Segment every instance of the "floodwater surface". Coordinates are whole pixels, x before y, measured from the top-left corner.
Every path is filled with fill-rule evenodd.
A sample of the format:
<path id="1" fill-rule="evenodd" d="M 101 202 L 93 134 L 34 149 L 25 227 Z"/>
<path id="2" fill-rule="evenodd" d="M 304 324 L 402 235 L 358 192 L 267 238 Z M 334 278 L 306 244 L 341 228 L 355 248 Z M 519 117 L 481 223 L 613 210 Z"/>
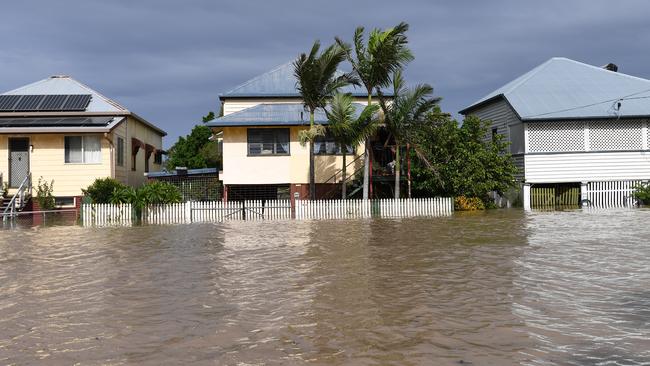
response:
<path id="1" fill-rule="evenodd" d="M 650 211 L 569 212 L 527 213 L 512 209 L 480 213 L 458 214 L 443 218 L 396 220 L 249 222 L 91 229 L 72 226 L 0 231 L 0 364 L 116 364 L 296 365 L 309 364 L 394 365 L 623 365 L 650 364 Z"/>

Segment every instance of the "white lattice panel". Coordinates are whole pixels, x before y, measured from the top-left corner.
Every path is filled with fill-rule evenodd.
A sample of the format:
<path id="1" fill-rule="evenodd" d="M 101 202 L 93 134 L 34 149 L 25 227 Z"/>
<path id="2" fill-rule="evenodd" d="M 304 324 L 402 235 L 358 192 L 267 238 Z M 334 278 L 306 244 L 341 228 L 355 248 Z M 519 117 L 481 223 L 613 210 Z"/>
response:
<path id="1" fill-rule="evenodd" d="M 589 130 L 590 150 L 595 151 L 628 150 L 642 150 L 642 122 L 636 121 L 615 120 L 613 121 L 598 121 L 589 123 Z"/>
<path id="2" fill-rule="evenodd" d="M 528 152 L 534 153 L 537 152 L 561 152 L 584 151 L 584 130 L 582 122 L 574 121 L 563 122 L 550 122 L 528 123 Z"/>

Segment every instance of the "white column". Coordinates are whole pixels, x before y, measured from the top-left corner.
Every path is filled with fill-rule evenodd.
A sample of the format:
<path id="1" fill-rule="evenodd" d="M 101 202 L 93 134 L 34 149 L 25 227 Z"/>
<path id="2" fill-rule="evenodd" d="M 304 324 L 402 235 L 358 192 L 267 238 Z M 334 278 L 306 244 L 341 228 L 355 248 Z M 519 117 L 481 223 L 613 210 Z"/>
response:
<path id="1" fill-rule="evenodd" d="M 530 211 L 531 209 L 531 198 L 530 196 L 531 192 L 531 188 L 530 184 L 524 184 L 523 187 L 523 207 L 525 211 Z"/>
<path id="2" fill-rule="evenodd" d="M 583 200 L 587 200 L 588 198 L 587 188 L 588 186 L 588 182 L 581 182 L 581 205 Z"/>

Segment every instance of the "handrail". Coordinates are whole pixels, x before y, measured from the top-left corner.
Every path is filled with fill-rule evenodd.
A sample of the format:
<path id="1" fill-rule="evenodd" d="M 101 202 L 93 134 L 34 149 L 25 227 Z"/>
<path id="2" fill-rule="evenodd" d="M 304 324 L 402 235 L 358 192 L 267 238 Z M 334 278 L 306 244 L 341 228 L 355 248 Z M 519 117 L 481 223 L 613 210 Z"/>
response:
<path id="1" fill-rule="evenodd" d="M 323 182 L 324 183 L 328 183 L 333 179 L 335 179 L 341 172 L 342 174 L 343 169 L 342 168 L 338 170 L 333 174 L 333 175 Z M 356 161 L 365 156 L 365 153 L 359 155 L 354 159 L 350 162 L 351 163 L 346 164 L 346 169 L 351 165 L 355 163 Z"/>
<path id="2" fill-rule="evenodd" d="M 24 205 L 25 199 L 25 191 L 31 190 L 31 173 L 29 173 L 23 180 L 19 186 L 17 192 L 13 196 L 8 205 L 3 212 L 3 222 L 7 217 L 11 217 L 15 216 L 16 208 L 16 203 L 19 199 L 20 206 Z"/>

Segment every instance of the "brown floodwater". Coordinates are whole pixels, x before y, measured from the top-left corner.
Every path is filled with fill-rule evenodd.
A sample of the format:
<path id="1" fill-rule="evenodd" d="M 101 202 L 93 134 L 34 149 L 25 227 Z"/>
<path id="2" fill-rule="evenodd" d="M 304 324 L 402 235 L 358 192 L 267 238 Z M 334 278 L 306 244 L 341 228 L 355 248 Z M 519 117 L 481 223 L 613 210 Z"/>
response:
<path id="1" fill-rule="evenodd" d="M 335 221 L 246 222 L 94 229 L 66 226 L 0 231 L 0 364 L 147 364 L 290 365 L 313 364 L 392 365 L 630 365 L 650 363 L 650 211 L 558 212 L 525 213 L 514 209 L 430 219 Z"/>

